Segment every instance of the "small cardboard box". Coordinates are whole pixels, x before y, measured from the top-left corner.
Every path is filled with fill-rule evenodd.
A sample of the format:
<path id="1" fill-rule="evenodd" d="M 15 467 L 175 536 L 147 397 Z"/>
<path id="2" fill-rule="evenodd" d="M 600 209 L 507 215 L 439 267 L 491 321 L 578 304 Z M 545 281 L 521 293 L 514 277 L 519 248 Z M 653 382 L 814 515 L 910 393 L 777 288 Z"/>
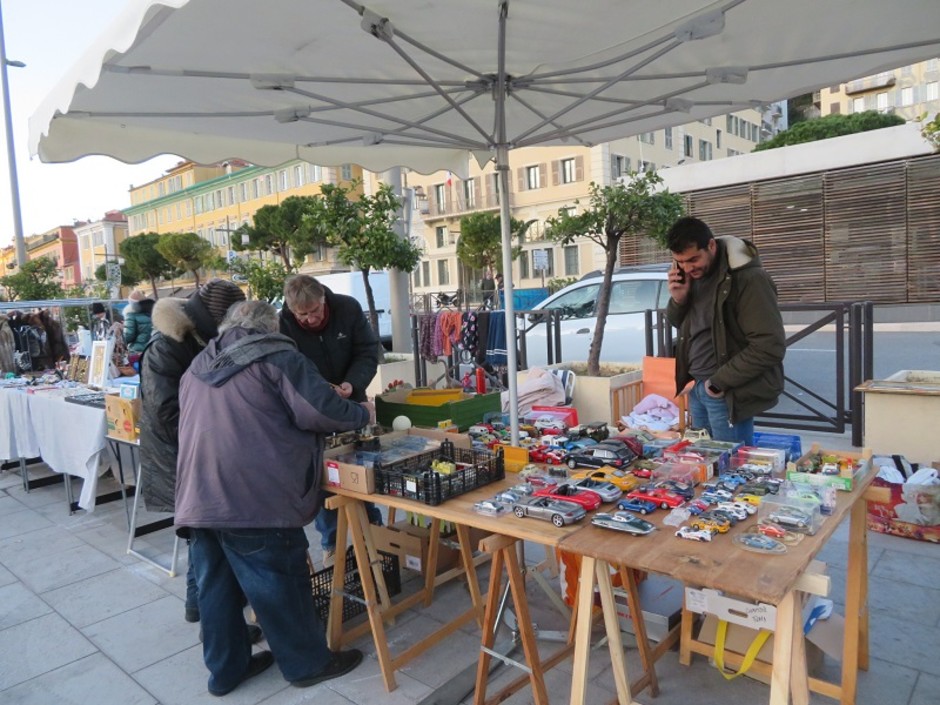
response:
<path id="1" fill-rule="evenodd" d="M 374 474 L 372 468 L 357 464 L 342 462 L 338 458 L 355 450 L 354 443 L 329 449 L 324 452 L 324 468 L 323 485 L 327 487 L 332 486 L 366 494 L 375 493 Z M 450 440 L 456 447 L 471 448 L 471 442 L 468 436 L 434 429 L 412 428 L 404 432 L 393 432 L 379 437 L 385 441 L 408 435 L 419 436 L 439 441 Z"/>
<path id="2" fill-rule="evenodd" d="M 867 508 L 867 528 L 874 531 L 912 539 L 940 543 L 940 485 L 890 483 L 877 476 L 872 486 L 888 488 L 890 495 L 887 502 L 878 502 L 869 500 Z"/>
<path id="3" fill-rule="evenodd" d="M 813 485 L 834 486 L 839 490 L 846 491 L 851 491 L 855 485 L 855 479 L 866 472 L 871 462 L 872 453 L 870 449 L 863 449 L 859 452 L 846 450 L 829 450 L 821 448 L 819 443 L 814 443 L 808 453 L 801 457 L 797 463 L 787 463 L 786 479 L 795 482 L 801 482 Z M 830 454 L 851 459 L 855 461 L 852 469 L 844 470 L 838 475 L 829 475 L 818 473 L 811 473 L 798 470 L 800 463 L 809 460 L 810 456 L 818 453 Z"/>
<path id="4" fill-rule="evenodd" d="M 406 522 L 399 522 L 392 526 L 372 527 L 372 537 L 377 550 L 398 556 L 401 565 L 405 568 L 424 573 L 429 555 L 430 533 L 429 528 L 415 526 Z M 439 574 L 448 570 L 456 565 L 459 559 L 459 551 L 442 545 L 438 549 L 437 568 L 436 573 Z"/>
<path id="5" fill-rule="evenodd" d="M 105 408 L 107 427 L 107 435 L 119 439 L 129 441 L 136 441 L 139 435 L 140 399 L 126 399 L 117 394 L 106 394 L 105 399 Z"/>

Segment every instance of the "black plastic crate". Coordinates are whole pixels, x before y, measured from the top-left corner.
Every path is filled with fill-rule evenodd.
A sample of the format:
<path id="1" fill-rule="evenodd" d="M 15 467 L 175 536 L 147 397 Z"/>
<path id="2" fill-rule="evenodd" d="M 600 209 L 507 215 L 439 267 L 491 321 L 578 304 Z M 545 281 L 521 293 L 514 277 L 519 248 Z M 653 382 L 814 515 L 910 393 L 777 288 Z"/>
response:
<path id="1" fill-rule="evenodd" d="M 343 622 L 366 611 L 365 603 L 351 599 L 344 595 L 353 595 L 364 601 L 364 592 L 354 552 L 350 547 L 346 554 L 346 566 L 343 593 L 344 591 L 342 618 Z M 329 614 L 333 576 L 333 566 L 329 566 L 311 575 L 312 590 L 316 611 L 325 625 Z M 389 596 L 398 595 L 401 590 L 401 580 L 398 555 L 379 552 L 382 566 L 382 570 Z"/>
<path id="2" fill-rule="evenodd" d="M 419 454 L 387 465 L 374 464 L 375 493 L 404 497 L 430 505 L 438 505 L 443 501 L 504 478 L 504 464 L 502 455 L 483 450 L 456 448 L 450 440 L 444 440 L 439 449 Z M 458 464 L 458 468 L 454 473 L 444 474 L 432 470 L 432 462 L 442 460 Z"/>

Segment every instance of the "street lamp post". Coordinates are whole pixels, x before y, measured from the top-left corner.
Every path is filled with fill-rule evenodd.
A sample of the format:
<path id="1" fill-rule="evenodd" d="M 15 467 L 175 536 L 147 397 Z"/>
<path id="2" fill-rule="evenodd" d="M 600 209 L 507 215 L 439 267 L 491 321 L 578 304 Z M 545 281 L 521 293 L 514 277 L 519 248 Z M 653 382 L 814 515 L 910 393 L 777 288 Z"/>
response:
<path id="1" fill-rule="evenodd" d="M 25 67 L 24 63 L 19 61 L 7 60 L 2 15 L 2 3 L 0 3 L 0 83 L 2 83 L 2 92 L 5 127 L 9 174 L 12 205 L 17 262 L 21 268 L 28 261 L 23 230 L 16 164 L 9 91 L 7 67 L 11 66 L 21 68 Z"/>

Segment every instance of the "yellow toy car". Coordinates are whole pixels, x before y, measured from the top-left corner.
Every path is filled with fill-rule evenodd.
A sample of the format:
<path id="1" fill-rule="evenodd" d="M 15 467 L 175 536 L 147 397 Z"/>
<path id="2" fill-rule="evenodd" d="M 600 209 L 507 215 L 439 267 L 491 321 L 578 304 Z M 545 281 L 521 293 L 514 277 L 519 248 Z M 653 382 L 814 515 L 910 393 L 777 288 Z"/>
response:
<path id="1" fill-rule="evenodd" d="M 577 480 L 585 478 L 589 478 L 593 480 L 612 483 L 617 487 L 625 492 L 633 490 L 640 484 L 640 480 L 632 474 L 626 471 L 615 468 L 611 466 L 605 466 L 595 469 L 586 469 L 569 475 L 570 480 Z"/>

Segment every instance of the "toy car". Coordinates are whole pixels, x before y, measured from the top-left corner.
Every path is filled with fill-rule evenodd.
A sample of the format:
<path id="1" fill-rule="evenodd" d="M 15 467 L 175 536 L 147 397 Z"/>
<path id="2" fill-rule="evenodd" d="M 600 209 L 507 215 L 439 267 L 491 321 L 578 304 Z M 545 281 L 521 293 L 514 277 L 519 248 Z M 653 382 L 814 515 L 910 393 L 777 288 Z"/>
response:
<path id="1" fill-rule="evenodd" d="M 740 521 L 746 520 L 751 512 L 747 511 L 744 507 L 749 507 L 753 512 L 754 508 L 750 505 L 746 503 L 739 504 L 732 502 L 721 502 L 715 506 L 714 510 L 722 511 L 730 514 Z"/>
<path id="2" fill-rule="evenodd" d="M 734 498 L 736 502 L 743 503 L 747 503 L 755 507 L 759 506 L 761 502 L 761 496 L 749 493 L 741 493 Z"/>
<path id="3" fill-rule="evenodd" d="M 519 501 L 524 495 L 510 490 L 505 490 L 494 496 L 493 500 L 506 504 L 513 504 Z"/>
<path id="4" fill-rule="evenodd" d="M 598 469 L 581 470 L 570 475 L 571 480 L 587 478 L 611 483 L 626 493 L 639 485 L 639 480 L 631 474 L 613 467 L 605 466 Z"/>
<path id="5" fill-rule="evenodd" d="M 624 491 L 612 483 L 602 480 L 587 477 L 573 481 L 573 485 L 578 488 L 592 491 L 598 494 L 601 498 L 602 502 L 612 502 L 621 498 Z"/>
<path id="6" fill-rule="evenodd" d="M 713 536 L 711 531 L 694 529 L 687 526 L 682 526 L 675 532 L 675 536 L 686 539 L 691 540 L 707 542 L 711 541 Z"/>
<path id="7" fill-rule="evenodd" d="M 778 539 L 783 538 L 787 535 L 787 531 L 783 528 L 775 524 L 767 523 L 762 523 L 757 526 L 757 530 L 761 533 L 772 538 Z"/>
<path id="8" fill-rule="evenodd" d="M 681 496 L 687 501 L 691 500 L 694 495 L 694 491 L 692 487 L 686 483 L 667 479 L 659 481 L 654 485 L 657 487 L 661 487 Z"/>
<path id="9" fill-rule="evenodd" d="M 626 446 L 604 442 L 574 451 L 568 457 L 568 466 L 573 469 L 579 466 L 598 467 L 609 465 L 619 468 L 623 468 L 636 457 Z"/>
<path id="10" fill-rule="evenodd" d="M 531 496 L 522 498 L 513 505 L 513 511 L 517 517 L 531 517 L 549 520 L 557 527 L 561 527 L 579 520 L 587 514 L 582 506 L 571 502 L 554 499 L 550 497 Z"/>
<path id="11" fill-rule="evenodd" d="M 556 435 L 565 432 L 567 428 L 566 424 L 559 419 L 548 415 L 542 415 L 536 419 L 533 425 L 539 431 L 544 434 Z"/>
<path id="12" fill-rule="evenodd" d="M 561 442 L 561 447 L 565 449 L 569 453 L 579 449 L 585 448 L 593 445 L 597 445 L 598 442 L 593 439 L 584 437 L 578 437 L 580 438 L 570 439 Z"/>
<path id="13" fill-rule="evenodd" d="M 657 504 L 651 501 L 627 497 L 617 502 L 618 509 L 638 512 L 643 515 L 653 512 L 657 508 Z"/>
<path id="14" fill-rule="evenodd" d="M 525 496 L 533 494 L 535 490 L 535 487 L 528 483 L 524 482 L 518 484 L 511 487 L 509 491 L 521 496 Z"/>
<path id="15" fill-rule="evenodd" d="M 483 500 L 473 504 L 473 509 L 478 513 L 489 516 L 498 516 L 506 510 L 506 505 L 494 500 Z"/>
<path id="16" fill-rule="evenodd" d="M 651 533 L 655 528 L 653 524 L 627 512 L 616 512 L 612 514 L 602 513 L 598 513 L 593 516 L 591 522 L 594 525 L 636 535 L 643 535 Z"/>
<path id="17" fill-rule="evenodd" d="M 525 480 L 537 488 L 553 487 L 558 484 L 558 479 L 542 473 L 534 473 L 526 476 Z"/>
<path id="18" fill-rule="evenodd" d="M 560 449 L 543 446 L 537 446 L 529 450 L 529 457 L 531 461 L 545 463 L 552 465 L 562 464 L 567 459 L 567 453 Z"/>
<path id="19" fill-rule="evenodd" d="M 741 535 L 735 536 L 735 542 L 747 549 L 755 551 L 773 553 L 782 553 L 786 552 L 786 546 L 775 539 L 761 534 L 750 533 L 746 533 Z"/>
<path id="20" fill-rule="evenodd" d="M 690 523 L 691 528 L 697 530 L 706 530 L 715 533 L 726 533 L 730 530 L 731 524 L 728 520 L 712 512 L 705 512 L 695 517 Z"/>
<path id="21" fill-rule="evenodd" d="M 796 507 L 788 505 L 779 505 L 766 516 L 767 520 L 785 527 L 792 527 L 804 529 L 811 525 L 812 519 L 810 514 Z"/>
<path id="22" fill-rule="evenodd" d="M 687 509 L 693 516 L 709 510 L 710 504 L 700 499 L 695 499 L 688 504 Z"/>
<path id="23" fill-rule="evenodd" d="M 580 489 L 569 483 L 563 483 L 555 486 L 539 488 L 533 495 L 537 496 L 550 497 L 555 499 L 572 502 L 578 504 L 588 510 L 595 510 L 601 505 L 601 497 L 596 492 L 586 489 Z"/>
<path id="24" fill-rule="evenodd" d="M 717 504 L 717 503 L 725 501 L 732 501 L 734 495 L 729 491 L 719 488 L 712 490 L 708 490 L 702 493 L 701 498 L 708 502 Z"/>
<path id="25" fill-rule="evenodd" d="M 663 488 L 644 486 L 628 493 L 626 497 L 636 499 L 641 499 L 654 502 L 663 509 L 674 508 L 679 506 L 685 502 L 684 498 Z"/>

